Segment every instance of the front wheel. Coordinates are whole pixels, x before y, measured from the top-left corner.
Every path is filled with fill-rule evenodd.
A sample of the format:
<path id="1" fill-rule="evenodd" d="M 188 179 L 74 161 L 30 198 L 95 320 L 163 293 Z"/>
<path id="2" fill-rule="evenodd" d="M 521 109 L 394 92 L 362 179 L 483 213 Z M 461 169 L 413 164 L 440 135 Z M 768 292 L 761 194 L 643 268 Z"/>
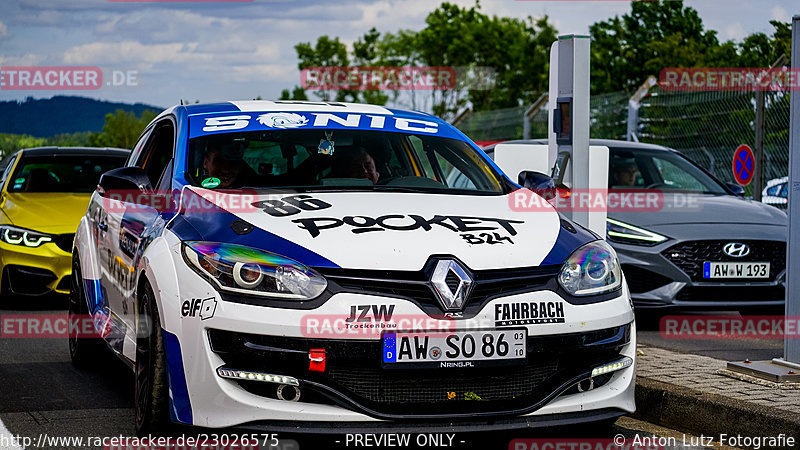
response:
<path id="1" fill-rule="evenodd" d="M 168 389 L 166 371 L 165 353 L 158 311 L 153 291 L 149 284 L 145 282 L 139 299 L 136 323 L 137 335 L 136 346 L 135 377 L 135 391 L 134 395 L 136 418 L 136 429 L 140 434 L 164 429 L 168 423 Z"/>
<path id="2" fill-rule="evenodd" d="M 68 316 L 69 330 L 68 339 L 71 362 L 77 368 L 86 369 L 98 366 L 107 356 L 104 341 L 98 336 L 83 336 L 79 334 L 84 330 L 84 322 L 90 320 L 87 301 L 84 289 L 79 258 L 75 254 L 72 261 L 71 289 L 68 304 Z"/>

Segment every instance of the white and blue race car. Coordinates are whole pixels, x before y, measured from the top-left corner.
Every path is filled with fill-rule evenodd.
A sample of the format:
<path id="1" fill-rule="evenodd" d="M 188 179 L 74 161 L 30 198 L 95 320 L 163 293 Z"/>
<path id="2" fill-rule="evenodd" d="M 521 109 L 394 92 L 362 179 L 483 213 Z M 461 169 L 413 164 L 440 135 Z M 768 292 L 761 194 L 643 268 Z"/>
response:
<path id="1" fill-rule="evenodd" d="M 135 371 L 136 428 L 149 431 L 170 422 L 217 428 L 234 426 L 289 431 L 412 429 L 480 430 L 522 428 L 584 422 L 607 422 L 634 410 L 635 323 L 630 297 L 614 251 L 603 240 L 547 207 L 522 213 L 511 208 L 510 194 L 519 188 L 461 132 L 434 116 L 371 105 L 282 101 L 247 101 L 177 106 L 164 111 L 144 130 L 125 167 L 105 173 L 78 228 L 73 249 L 73 286 L 69 314 L 91 316 L 96 332 L 87 338 L 71 332 L 70 353 L 76 366 L 99 362 L 106 345 Z"/>

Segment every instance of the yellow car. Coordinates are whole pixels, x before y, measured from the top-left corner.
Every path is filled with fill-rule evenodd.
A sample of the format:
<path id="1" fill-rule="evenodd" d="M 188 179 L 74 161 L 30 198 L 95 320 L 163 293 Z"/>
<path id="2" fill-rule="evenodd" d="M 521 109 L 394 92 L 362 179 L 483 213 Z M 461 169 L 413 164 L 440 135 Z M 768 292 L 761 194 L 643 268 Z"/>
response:
<path id="1" fill-rule="evenodd" d="M 89 199 L 102 173 L 124 165 L 130 151 L 110 148 L 67 148 L 45 147 L 19 150 L 1 161 L 0 220 L 0 294 L 40 295 L 52 292 L 65 294 L 70 292 L 71 254 L 74 235 L 81 217 L 85 214 Z"/>

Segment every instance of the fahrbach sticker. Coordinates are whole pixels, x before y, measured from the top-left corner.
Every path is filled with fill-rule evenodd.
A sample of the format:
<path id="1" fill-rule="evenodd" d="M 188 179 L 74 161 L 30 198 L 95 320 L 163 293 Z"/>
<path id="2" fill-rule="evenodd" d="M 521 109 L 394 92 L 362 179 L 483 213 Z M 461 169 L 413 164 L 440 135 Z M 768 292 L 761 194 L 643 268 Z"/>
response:
<path id="1" fill-rule="evenodd" d="M 559 301 L 551 301 L 547 302 L 526 302 L 500 303 L 495 305 L 495 326 L 499 327 L 504 326 L 510 326 L 536 324 L 565 323 L 564 303 Z"/>

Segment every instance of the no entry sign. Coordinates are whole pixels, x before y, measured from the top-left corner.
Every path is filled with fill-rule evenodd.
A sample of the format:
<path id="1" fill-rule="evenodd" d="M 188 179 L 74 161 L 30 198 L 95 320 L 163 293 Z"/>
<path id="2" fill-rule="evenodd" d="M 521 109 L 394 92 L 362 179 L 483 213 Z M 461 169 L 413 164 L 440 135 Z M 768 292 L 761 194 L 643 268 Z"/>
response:
<path id="1" fill-rule="evenodd" d="M 746 186 L 751 182 L 755 173 L 755 159 L 752 149 L 747 145 L 742 144 L 738 147 L 734 153 L 732 167 L 734 178 L 739 185 Z"/>

